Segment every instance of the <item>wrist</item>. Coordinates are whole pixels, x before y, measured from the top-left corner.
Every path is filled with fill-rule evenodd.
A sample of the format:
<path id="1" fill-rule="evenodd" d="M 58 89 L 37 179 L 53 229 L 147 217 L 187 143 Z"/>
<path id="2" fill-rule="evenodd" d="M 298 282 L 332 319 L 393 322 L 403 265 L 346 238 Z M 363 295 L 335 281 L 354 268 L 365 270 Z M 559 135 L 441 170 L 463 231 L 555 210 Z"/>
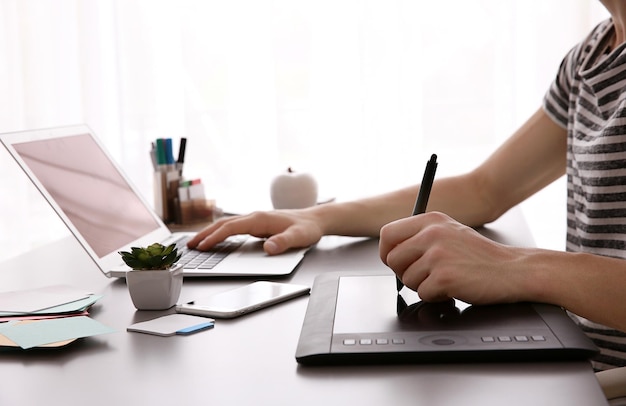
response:
<path id="1" fill-rule="evenodd" d="M 523 300 L 544 303 L 548 303 L 564 307 L 568 305 L 568 297 L 574 295 L 577 284 L 573 282 L 573 274 L 578 272 L 577 270 L 582 260 L 583 264 L 588 254 L 555 251 L 543 249 L 529 249 L 521 270 L 523 288 L 526 294 Z"/>
<path id="2" fill-rule="evenodd" d="M 312 220 L 319 228 L 322 235 L 336 235 L 337 222 L 342 220 L 335 215 L 337 203 L 326 203 L 328 204 L 323 204 L 304 209 Z"/>
<path id="3" fill-rule="evenodd" d="M 355 201 L 353 202 L 331 203 L 319 205 L 306 209 L 307 213 L 318 226 L 324 235 L 363 236 L 373 237 L 378 236 L 379 228 L 374 227 L 369 223 L 372 223 L 366 207 L 361 203 Z"/>

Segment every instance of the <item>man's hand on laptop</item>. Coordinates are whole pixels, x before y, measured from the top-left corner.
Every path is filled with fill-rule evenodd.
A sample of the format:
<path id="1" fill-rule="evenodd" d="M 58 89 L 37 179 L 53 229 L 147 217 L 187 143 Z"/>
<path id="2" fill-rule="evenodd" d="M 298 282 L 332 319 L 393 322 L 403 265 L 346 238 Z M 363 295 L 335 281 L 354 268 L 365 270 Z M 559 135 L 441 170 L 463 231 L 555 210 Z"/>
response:
<path id="1" fill-rule="evenodd" d="M 207 250 L 220 242 L 233 235 L 246 234 L 261 238 L 268 238 L 264 243 L 264 250 L 271 255 L 280 254 L 291 248 L 301 248 L 308 247 L 316 243 L 321 239 L 323 232 L 316 217 L 310 210 L 304 209 L 300 210 L 282 210 L 263 212 L 255 212 L 247 215 L 230 217 L 220 219 L 198 232 L 187 244 L 190 249 Z"/>

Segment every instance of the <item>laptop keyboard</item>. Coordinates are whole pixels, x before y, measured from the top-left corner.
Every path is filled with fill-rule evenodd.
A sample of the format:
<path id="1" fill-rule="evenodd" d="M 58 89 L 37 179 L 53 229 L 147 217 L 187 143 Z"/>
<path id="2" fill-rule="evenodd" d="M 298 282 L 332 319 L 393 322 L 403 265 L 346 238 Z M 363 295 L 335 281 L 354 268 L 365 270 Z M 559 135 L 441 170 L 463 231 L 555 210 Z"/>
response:
<path id="1" fill-rule="evenodd" d="M 245 236 L 233 236 L 235 237 L 230 237 L 224 241 L 217 244 L 209 251 L 190 250 L 186 245 L 186 242 L 192 237 L 185 237 L 177 241 L 176 244 L 178 251 L 182 253 L 181 259 L 177 263 L 183 264 L 184 268 L 191 269 L 203 269 L 208 270 L 212 269 L 230 254 L 238 248 L 245 242 L 246 238 Z"/>

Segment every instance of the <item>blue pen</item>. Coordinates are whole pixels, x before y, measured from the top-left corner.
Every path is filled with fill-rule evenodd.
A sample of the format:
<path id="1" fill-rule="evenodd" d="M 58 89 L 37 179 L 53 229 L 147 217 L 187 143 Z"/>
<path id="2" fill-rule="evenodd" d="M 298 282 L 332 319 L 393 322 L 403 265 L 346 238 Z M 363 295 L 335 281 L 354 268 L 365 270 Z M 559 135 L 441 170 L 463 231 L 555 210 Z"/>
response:
<path id="1" fill-rule="evenodd" d="M 173 154 L 173 150 L 172 139 L 170 138 L 166 138 L 165 141 L 165 152 L 166 164 L 169 165 L 174 165 L 175 162 Z"/>

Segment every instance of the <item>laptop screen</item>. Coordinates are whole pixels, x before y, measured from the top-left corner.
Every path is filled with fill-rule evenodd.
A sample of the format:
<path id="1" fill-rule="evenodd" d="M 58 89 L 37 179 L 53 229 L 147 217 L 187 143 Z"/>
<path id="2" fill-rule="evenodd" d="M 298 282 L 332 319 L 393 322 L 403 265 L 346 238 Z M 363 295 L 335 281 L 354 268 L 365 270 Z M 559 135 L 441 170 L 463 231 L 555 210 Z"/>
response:
<path id="1" fill-rule="evenodd" d="M 88 134 L 80 134 L 40 140 L 14 143 L 13 147 L 52 197 L 95 253 L 101 258 L 127 245 L 150 232 L 158 229 L 159 225 L 150 211 L 136 194 L 93 138 Z"/>

